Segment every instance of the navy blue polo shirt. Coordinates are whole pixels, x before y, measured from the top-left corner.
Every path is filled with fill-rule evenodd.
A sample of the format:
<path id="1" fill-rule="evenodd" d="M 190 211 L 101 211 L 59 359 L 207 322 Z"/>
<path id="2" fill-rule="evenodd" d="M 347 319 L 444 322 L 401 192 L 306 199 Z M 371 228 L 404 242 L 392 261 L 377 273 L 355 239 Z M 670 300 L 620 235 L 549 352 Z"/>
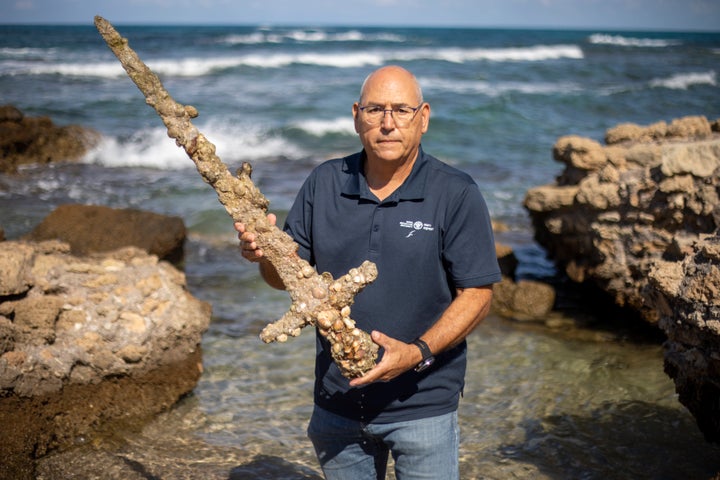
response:
<path id="1" fill-rule="evenodd" d="M 302 187 L 290 211 L 284 229 L 299 245 L 298 254 L 315 266 L 318 272 L 329 272 L 335 279 L 367 260 L 374 262 L 378 269 L 378 278 L 358 294 L 351 308 L 351 318 L 366 332 L 377 330 L 398 340 L 409 342 L 425 333 L 439 318 L 454 298 L 456 288 L 480 287 L 500 281 L 501 277 L 496 257 L 489 213 L 479 189 L 470 176 L 424 153 L 421 148 L 410 175 L 396 191 L 381 202 L 370 190 L 363 172 L 364 152 L 325 162 L 313 170 Z M 423 372 L 409 371 L 389 382 L 382 382 L 352 389 L 331 358 L 327 341 L 318 333 L 315 390 L 315 403 L 331 412 L 365 422 L 389 423 L 439 415 L 456 410 L 464 382 L 466 359 L 466 342 L 437 356 L 435 364 Z"/>

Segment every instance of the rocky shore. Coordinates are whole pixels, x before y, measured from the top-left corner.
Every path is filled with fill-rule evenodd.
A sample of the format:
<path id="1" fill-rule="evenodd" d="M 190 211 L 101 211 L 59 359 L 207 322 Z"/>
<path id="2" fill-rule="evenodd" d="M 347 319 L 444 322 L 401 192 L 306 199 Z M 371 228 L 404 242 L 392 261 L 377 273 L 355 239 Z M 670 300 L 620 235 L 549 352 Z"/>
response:
<path id="1" fill-rule="evenodd" d="M 668 338 L 665 344 L 665 370 L 674 379 L 680 400 L 691 411 L 708 442 L 720 442 L 720 300 L 717 294 L 720 280 L 717 246 L 720 221 L 720 121 L 709 122 L 705 117 L 688 117 L 646 126 L 624 124 L 607 130 L 604 145 L 587 137 L 569 136 L 559 138 L 553 149 L 554 158 L 566 166 L 554 184 L 528 190 L 525 203 L 533 222 L 536 239 L 563 272 L 574 282 L 593 285 L 607 293 L 616 304 L 637 312 L 648 322 L 662 329 Z"/>
<path id="2" fill-rule="evenodd" d="M 33 479 L 34 461 L 51 451 L 91 442 L 117 428 L 131 429 L 171 405 L 194 388 L 202 371 L 201 338 L 210 321 L 211 307 L 193 297 L 187 290 L 184 273 L 167 261 L 159 259 L 158 254 L 174 259 L 182 248 L 185 227 L 178 228 L 177 220 L 145 212 L 81 206 L 66 206 L 55 211 L 29 237 L 34 240 L 0 241 L 0 419 L 1 479 Z M 111 222 L 127 234 L 110 242 L 112 250 L 96 248 L 97 235 L 88 235 L 85 243 L 75 233 L 70 243 L 49 237 L 47 226 L 51 219 L 76 219 L 89 214 L 100 225 Z M 76 232 L 75 223 L 66 221 L 66 232 Z M 148 245 L 155 247 L 156 254 L 147 253 Z"/>

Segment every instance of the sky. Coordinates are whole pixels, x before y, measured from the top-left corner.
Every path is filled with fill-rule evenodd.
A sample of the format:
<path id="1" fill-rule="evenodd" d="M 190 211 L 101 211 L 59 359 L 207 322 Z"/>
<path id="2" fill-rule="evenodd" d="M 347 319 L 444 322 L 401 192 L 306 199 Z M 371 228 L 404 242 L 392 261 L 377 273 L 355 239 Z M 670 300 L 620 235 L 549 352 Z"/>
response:
<path id="1" fill-rule="evenodd" d="M 621 30 L 649 30 L 720 31 L 720 0 L 367 0 L 363 1 L 349 0 L 0 0 L 0 24 L 92 24 L 94 15 L 101 15 L 114 24 L 278 25 L 331 26 L 414 26 L 560 28 L 599 28 Z"/>

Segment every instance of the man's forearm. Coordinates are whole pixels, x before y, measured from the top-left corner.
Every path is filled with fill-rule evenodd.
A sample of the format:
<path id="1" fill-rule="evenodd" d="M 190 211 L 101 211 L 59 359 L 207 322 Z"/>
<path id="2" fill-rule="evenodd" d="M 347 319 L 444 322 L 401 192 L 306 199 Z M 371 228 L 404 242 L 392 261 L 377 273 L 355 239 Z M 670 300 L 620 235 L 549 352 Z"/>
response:
<path id="1" fill-rule="evenodd" d="M 264 281 L 270 286 L 281 291 L 286 289 L 285 285 L 274 266 L 269 261 L 265 260 L 261 260 L 258 264 L 260 274 Z"/>
<path id="2" fill-rule="evenodd" d="M 488 286 L 463 289 L 458 291 L 458 295 L 448 307 L 439 320 L 421 337 L 428 345 L 434 354 L 447 350 L 461 343 L 489 313 L 492 296 L 492 285 Z"/>

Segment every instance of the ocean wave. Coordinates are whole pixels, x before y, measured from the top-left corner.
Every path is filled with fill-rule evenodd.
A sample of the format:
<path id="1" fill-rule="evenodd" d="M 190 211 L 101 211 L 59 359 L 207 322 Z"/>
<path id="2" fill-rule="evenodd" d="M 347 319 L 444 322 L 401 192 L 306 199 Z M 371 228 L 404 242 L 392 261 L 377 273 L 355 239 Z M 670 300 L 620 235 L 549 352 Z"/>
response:
<path id="1" fill-rule="evenodd" d="M 124 75 L 125 73 L 121 65 L 117 62 L 85 63 L 14 62 L 6 62 L 0 62 L 0 75 L 14 76 L 21 75 L 55 75 L 85 77 L 91 77 L 114 78 Z"/>
<path id="2" fill-rule="evenodd" d="M 650 87 L 685 90 L 694 85 L 706 85 L 717 86 L 717 77 L 716 72 L 712 71 L 707 72 L 696 72 L 676 74 L 666 78 L 653 79 L 650 83 Z"/>
<path id="3" fill-rule="evenodd" d="M 511 48 L 473 49 L 451 48 L 442 48 L 434 49 L 430 48 L 399 50 L 382 50 L 358 52 L 279 54 L 269 55 L 249 55 L 237 58 L 238 64 L 257 67 L 274 68 L 282 67 L 292 64 L 304 64 L 343 68 L 380 65 L 395 61 L 418 61 L 427 60 L 442 61 L 454 63 L 463 63 L 483 61 L 504 62 L 531 62 L 562 59 L 582 59 L 584 56 L 581 48 L 574 45 L 539 45 L 527 47 Z"/>
<path id="4" fill-rule="evenodd" d="M 323 53 L 319 52 L 255 54 L 201 58 L 165 59 L 150 59 L 145 62 L 156 74 L 183 77 L 198 77 L 207 75 L 217 71 L 242 67 L 267 68 L 281 68 L 295 64 L 300 64 L 336 68 L 352 68 L 360 66 L 379 66 L 386 63 L 398 61 L 418 61 L 427 60 L 463 63 L 484 61 L 499 62 L 532 62 L 561 59 L 583 59 L 583 51 L 576 45 L 539 45 L 519 48 L 465 49 L 458 48 L 387 50 L 352 52 L 339 51 Z M 15 60 L 0 62 L 0 75 L 56 75 L 111 78 L 124 76 L 124 72 L 119 62 L 85 62 L 81 63 L 23 62 Z"/>
<path id="5" fill-rule="evenodd" d="M 42 57 L 48 55 L 53 55 L 57 52 L 56 48 L 21 47 L 13 48 L 15 47 L 4 47 L 0 49 L 0 57 L 22 58 L 27 57 Z"/>
<path id="6" fill-rule="evenodd" d="M 340 68 L 351 68 L 361 66 L 369 66 L 380 65 L 386 60 L 386 56 L 381 53 L 362 52 L 350 54 L 343 52 L 336 53 L 313 53 L 291 54 L 259 55 L 250 55 L 238 58 L 239 65 L 263 68 L 280 68 L 294 64 L 300 64 Z"/>
<path id="7" fill-rule="evenodd" d="M 329 134 L 337 133 L 347 135 L 355 135 L 354 123 L 352 118 L 348 117 L 341 117 L 330 120 L 325 120 L 313 119 L 292 123 L 289 127 L 298 129 L 317 137 L 322 137 Z"/>
<path id="8" fill-rule="evenodd" d="M 222 38 L 219 43 L 234 45 L 241 44 L 255 45 L 267 43 L 272 44 L 281 44 L 288 41 L 299 43 L 342 42 L 401 42 L 406 41 L 404 37 L 399 35 L 384 33 L 371 34 L 367 33 L 363 33 L 357 30 L 351 30 L 340 32 L 328 32 L 320 30 L 303 30 L 299 29 L 286 32 L 254 32 L 246 34 L 232 34 Z"/>
<path id="9" fill-rule="evenodd" d="M 270 55 L 248 55 L 235 58 L 235 66 L 249 66 L 263 68 L 279 68 L 293 64 L 302 64 L 341 68 L 351 68 L 361 66 L 376 66 L 395 61 L 418 61 L 427 60 L 444 61 L 454 63 L 462 63 L 483 61 L 504 62 L 530 62 L 563 59 L 583 59 L 584 55 L 580 47 L 573 45 L 556 45 L 552 46 L 538 45 L 524 48 L 465 49 L 457 48 L 390 50 L 383 50 L 356 52 L 314 53 L 310 52 L 294 54 L 281 53 Z M 228 64 L 233 65 L 232 60 Z"/>
<path id="10" fill-rule="evenodd" d="M 443 78 L 435 77 L 437 78 L 419 78 L 418 81 L 423 87 L 424 91 L 428 92 L 435 90 L 446 92 L 450 92 L 458 94 L 469 95 L 479 94 L 491 97 L 495 97 L 510 93 L 519 93 L 529 95 L 539 95 L 568 94 L 579 93 L 583 91 L 582 86 L 571 82 L 499 82 L 495 83 L 479 80 L 447 80 Z"/>
<path id="11" fill-rule="evenodd" d="M 671 46 L 681 45 L 683 43 L 675 40 L 627 37 L 619 35 L 598 34 L 590 35 L 588 41 L 593 44 L 610 45 L 628 47 L 661 48 Z"/>
<path id="12" fill-rule="evenodd" d="M 462 63 L 482 61 L 505 62 L 530 62 L 561 59 L 565 58 L 572 59 L 582 59 L 584 56 L 581 48 L 574 45 L 537 45 L 526 47 L 488 48 L 463 49 L 459 48 L 425 49 L 419 49 L 395 52 L 390 59 L 397 60 L 439 60 L 454 63 Z"/>
<path id="13" fill-rule="evenodd" d="M 168 137 L 165 129 L 160 127 L 140 131 L 125 140 L 110 136 L 105 136 L 97 147 L 87 154 L 83 161 L 110 167 L 138 167 L 171 170 L 193 167 L 193 163 L 187 156 L 183 149 L 179 147 Z M 301 158 L 307 155 L 302 149 L 283 138 L 273 137 L 257 128 L 235 125 L 206 125 L 197 127 L 216 147 L 217 154 L 227 164 L 250 159 L 254 161 L 265 158 L 274 158 L 281 154 L 289 158 Z"/>

